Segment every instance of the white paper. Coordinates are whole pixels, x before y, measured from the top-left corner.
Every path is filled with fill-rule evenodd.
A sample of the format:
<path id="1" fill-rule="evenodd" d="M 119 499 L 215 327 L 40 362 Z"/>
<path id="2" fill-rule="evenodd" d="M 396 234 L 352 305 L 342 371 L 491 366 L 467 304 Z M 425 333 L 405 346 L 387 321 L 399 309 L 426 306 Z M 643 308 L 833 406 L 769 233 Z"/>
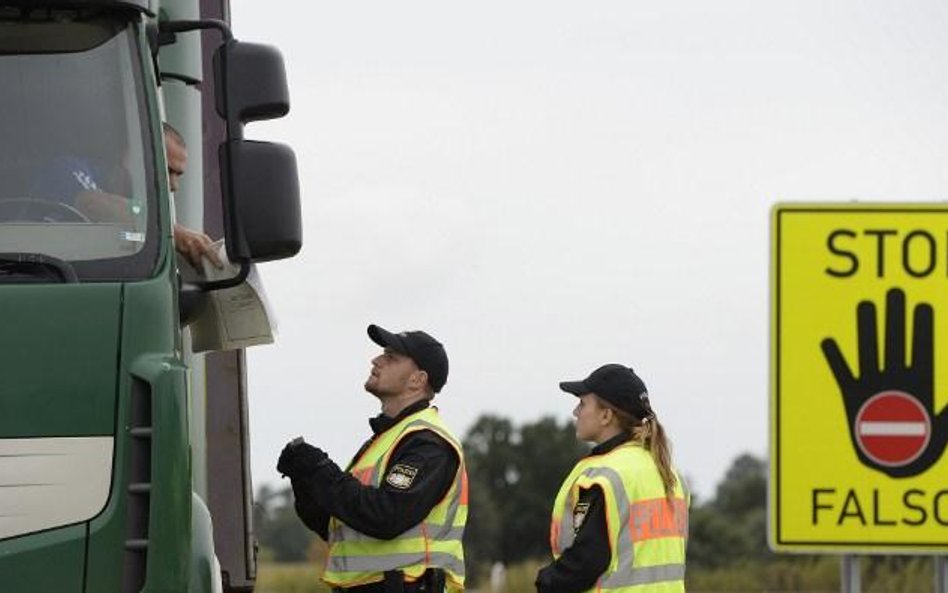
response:
<path id="1" fill-rule="evenodd" d="M 259 275 L 252 263 L 247 279 L 235 287 L 208 292 L 208 304 L 191 326 L 192 338 L 192 349 L 196 352 L 233 350 L 261 344 L 274 343 L 275 321 Z M 224 265 L 221 269 L 205 258 L 201 262 L 201 271 L 206 280 L 211 281 L 231 278 L 237 275 L 240 268 L 227 260 L 224 242 L 216 241 L 214 247 Z"/>

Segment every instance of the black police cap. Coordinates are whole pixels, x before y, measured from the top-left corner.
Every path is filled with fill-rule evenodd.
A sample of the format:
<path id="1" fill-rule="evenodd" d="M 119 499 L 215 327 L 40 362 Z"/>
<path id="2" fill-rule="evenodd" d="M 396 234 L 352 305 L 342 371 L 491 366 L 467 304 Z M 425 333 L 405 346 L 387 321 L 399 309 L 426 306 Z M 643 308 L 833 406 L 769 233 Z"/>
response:
<path id="1" fill-rule="evenodd" d="M 652 415 L 646 387 L 642 379 L 637 376 L 632 369 L 620 364 L 606 364 L 596 369 L 586 378 L 580 381 L 568 381 L 560 383 L 560 389 L 577 396 L 593 393 L 621 410 L 627 412 L 640 419 L 648 418 Z"/>
<path id="2" fill-rule="evenodd" d="M 411 358 L 419 368 L 427 373 L 429 384 L 435 393 L 439 392 L 447 381 L 449 364 L 447 356 L 443 345 L 424 331 L 408 331 L 397 333 L 390 332 L 377 325 L 368 325 L 367 332 L 372 341 L 381 346 L 386 347 Z"/>

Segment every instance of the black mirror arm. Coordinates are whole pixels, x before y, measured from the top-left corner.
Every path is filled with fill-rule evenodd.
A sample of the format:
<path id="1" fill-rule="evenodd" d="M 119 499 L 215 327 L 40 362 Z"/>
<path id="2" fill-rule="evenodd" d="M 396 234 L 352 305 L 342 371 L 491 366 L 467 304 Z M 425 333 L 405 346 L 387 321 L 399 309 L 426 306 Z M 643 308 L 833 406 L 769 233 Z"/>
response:
<path id="1" fill-rule="evenodd" d="M 167 39 L 173 39 L 174 34 L 191 31 L 215 29 L 220 31 L 225 41 L 229 41 L 233 39 L 233 35 L 227 23 L 221 20 L 213 19 L 203 19 L 199 20 L 164 21 L 159 23 L 159 39 L 161 44 L 165 44 Z"/>
<path id="2" fill-rule="evenodd" d="M 230 278 L 226 278 L 221 280 L 203 282 L 199 281 L 192 282 L 191 284 L 197 287 L 202 291 L 207 292 L 231 288 L 244 282 L 249 275 L 251 264 L 250 260 L 242 260 L 240 263 L 240 269 L 236 275 Z"/>

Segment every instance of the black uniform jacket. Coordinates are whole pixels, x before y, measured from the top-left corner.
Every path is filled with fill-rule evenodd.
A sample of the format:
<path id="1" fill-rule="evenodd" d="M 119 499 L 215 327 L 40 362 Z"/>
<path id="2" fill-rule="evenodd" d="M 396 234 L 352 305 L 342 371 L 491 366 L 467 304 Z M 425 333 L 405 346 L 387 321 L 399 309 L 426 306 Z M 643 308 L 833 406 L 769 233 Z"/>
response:
<path id="1" fill-rule="evenodd" d="M 452 446 L 433 431 L 423 430 L 411 433 L 403 438 L 391 455 L 381 487 L 366 486 L 332 462 L 323 464 L 315 474 L 292 480 L 296 511 L 303 523 L 325 540 L 328 536 L 328 517 L 334 516 L 361 533 L 379 539 L 393 539 L 408 529 L 420 523 L 446 494 L 454 481 L 459 464 L 458 455 Z M 377 436 L 394 426 L 405 417 L 429 407 L 428 401 L 421 401 L 406 407 L 395 419 L 381 414 L 369 420 L 374 435 L 360 448 L 353 461 L 359 458 Z M 389 480 L 394 471 L 398 475 Z"/>
<path id="2" fill-rule="evenodd" d="M 611 557 L 611 553 L 603 491 L 598 487 L 580 490 L 579 498 L 574 508 L 574 528 L 576 532 L 573 544 L 563 552 L 559 558 L 540 570 L 535 583 L 539 593 L 578 593 L 592 588 L 598 578 L 607 570 Z M 625 432 L 594 447 L 589 455 L 602 455 L 629 440 L 630 436 Z"/>

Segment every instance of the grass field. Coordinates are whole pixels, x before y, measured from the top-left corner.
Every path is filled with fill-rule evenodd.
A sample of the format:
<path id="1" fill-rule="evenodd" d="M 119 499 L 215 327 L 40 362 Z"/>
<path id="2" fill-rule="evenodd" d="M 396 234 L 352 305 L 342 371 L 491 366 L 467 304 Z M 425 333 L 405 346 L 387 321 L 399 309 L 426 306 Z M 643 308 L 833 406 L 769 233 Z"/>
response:
<path id="1" fill-rule="evenodd" d="M 312 562 L 305 563 L 259 563 L 257 582 L 255 593 L 328 593 L 329 589 L 319 580 L 320 569 L 316 563 Z"/>
<path id="2" fill-rule="evenodd" d="M 839 559 L 833 555 L 804 562 L 779 561 L 765 565 L 750 564 L 708 572 L 691 571 L 688 576 L 687 590 L 691 593 L 720 593 L 781 592 L 834 593 L 839 590 Z M 863 568 L 863 593 L 927 593 L 933 591 L 933 566 L 930 558 L 917 557 L 899 560 L 882 561 Z M 276 563 L 264 562 L 259 565 L 256 593 L 330 593 L 318 578 L 322 563 Z M 506 582 L 503 590 L 495 593 L 535 593 L 534 580 L 540 562 L 527 562 L 509 567 L 506 573 Z M 480 588 L 468 588 L 466 593 L 491 593 L 487 587 L 486 578 L 480 578 Z"/>
<path id="3" fill-rule="evenodd" d="M 263 562 L 258 567 L 258 575 L 255 593 L 328 593 L 328 589 L 319 580 L 319 564 L 313 562 L 305 563 L 277 563 Z M 511 567 L 508 571 L 504 593 L 531 593 L 535 591 L 533 584 L 539 563 L 528 562 Z M 468 593 L 477 593 L 472 589 L 468 589 Z"/>

